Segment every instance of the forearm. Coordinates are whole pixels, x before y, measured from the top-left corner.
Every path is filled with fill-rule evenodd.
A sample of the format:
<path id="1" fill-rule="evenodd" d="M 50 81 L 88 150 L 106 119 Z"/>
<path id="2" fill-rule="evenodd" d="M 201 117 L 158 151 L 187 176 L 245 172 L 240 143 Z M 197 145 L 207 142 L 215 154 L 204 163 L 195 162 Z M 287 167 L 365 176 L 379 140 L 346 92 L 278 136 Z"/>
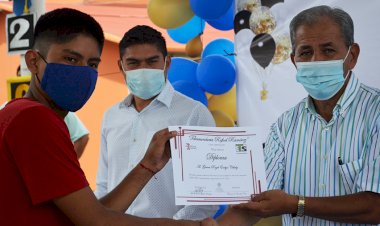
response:
<path id="1" fill-rule="evenodd" d="M 126 176 L 118 186 L 109 193 L 100 199 L 100 202 L 105 206 L 114 210 L 119 211 L 124 213 L 129 207 L 134 200 L 143 188 L 153 176 L 153 174 L 147 170 L 138 165 Z"/>
<path id="2" fill-rule="evenodd" d="M 367 192 L 361 192 L 359 193 L 345 196 L 335 197 L 307 197 L 305 207 L 305 214 L 312 217 L 324 219 L 332 221 L 347 223 L 355 223 L 380 224 L 380 195 L 375 193 Z"/>

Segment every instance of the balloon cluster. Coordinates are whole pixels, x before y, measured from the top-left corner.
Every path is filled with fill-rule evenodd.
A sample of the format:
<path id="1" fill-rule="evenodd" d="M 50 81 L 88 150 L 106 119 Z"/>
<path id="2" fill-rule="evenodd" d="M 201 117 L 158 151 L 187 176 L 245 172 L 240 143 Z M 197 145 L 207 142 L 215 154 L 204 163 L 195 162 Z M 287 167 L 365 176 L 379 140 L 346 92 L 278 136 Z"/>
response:
<path id="1" fill-rule="evenodd" d="M 233 126 L 236 119 L 236 75 L 234 53 L 234 43 L 227 39 L 219 38 L 212 41 L 203 49 L 203 45 L 201 39 L 206 23 L 218 30 L 226 31 L 234 29 L 234 16 L 235 8 L 234 0 L 148 0 L 148 15 L 152 22 L 159 27 L 166 29 L 170 38 L 179 43 L 186 44 L 185 52 L 188 56 L 194 58 L 201 58 L 199 63 L 190 59 L 179 57 L 173 57 L 168 74 L 168 78 L 176 90 L 208 106 L 216 122 L 217 126 Z"/>
<path id="2" fill-rule="evenodd" d="M 272 37 L 277 25 L 277 23 L 273 14 L 270 9 L 273 5 L 280 2 L 284 2 L 284 0 L 239 0 L 237 8 L 238 12 L 235 16 L 234 21 L 234 28 L 235 34 L 244 29 L 250 29 L 255 35 L 251 43 L 250 52 L 252 57 L 264 70 L 270 63 L 275 64 L 279 64 L 287 60 L 289 57 L 291 49 L 290 39 L 288 35 L 282 34 Z"/>

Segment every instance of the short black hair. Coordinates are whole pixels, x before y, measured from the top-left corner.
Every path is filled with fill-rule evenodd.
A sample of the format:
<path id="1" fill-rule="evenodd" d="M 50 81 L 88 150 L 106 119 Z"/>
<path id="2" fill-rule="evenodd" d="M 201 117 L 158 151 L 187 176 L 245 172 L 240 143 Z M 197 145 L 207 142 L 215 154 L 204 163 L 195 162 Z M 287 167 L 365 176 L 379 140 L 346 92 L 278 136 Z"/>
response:
<path id="1" fill-rule="evenodd" d="M 133 45 L 142 44 L 151 44 L 156 46 L 159 51 L 163 54 L 163 58 L 167 56 L 167 51 L 166 42 L 164 38 L 160 32 L 149 26 L 143 25 L 137 25 L 125 33 L 119 44 L 119 48 L 120 60 L 125 53 L 126 48 L 127 48 Z"/>
<path id="2" fill-rule="evenodd" d="M 103 48 L 104 42 L 104 36 L 103 31 L 100 25 L 94 18 L 87 14 L 77 10 L 68 8 L 61 8 L 49 12 L 41 16 L 37 22 L 34 32 L 34 38 L 33 49 L 37 49 L 43 53 L 41 54 L 47 54 L 49 48 L 51 44 L 56 43 L 66 43 L 72 40 L 81 34 L 88 35 L 92 37 L 97 41 L 100 53 L 101 53 Z"/>

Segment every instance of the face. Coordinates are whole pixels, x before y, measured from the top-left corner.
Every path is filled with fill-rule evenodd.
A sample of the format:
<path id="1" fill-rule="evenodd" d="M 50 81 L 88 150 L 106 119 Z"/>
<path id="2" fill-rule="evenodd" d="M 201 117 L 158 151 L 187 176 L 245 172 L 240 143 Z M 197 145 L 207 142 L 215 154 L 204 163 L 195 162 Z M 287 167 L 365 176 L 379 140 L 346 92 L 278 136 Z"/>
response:
<path id="1" fill-rule="evenodd" d="M 161 69 L 161 70 L 165 68 L 165 77 L 170 64 L 170 58 L 168 55 L 166 58 L 166 67 L 165 64 L 165 59 L 162 53 L 158 49 L 155 45 L 149 44 L 137 44 L 128 47 L 125 52 L 121 60 L 123 64 L 124 70 L 133 70 L 146 68 L 147 69 Z M 120 66 L 122 71 L 121 64 Z"/>
<path id="2" fill-rule="evenodd" d="M 295 49 L 294 53 L 291 57 L 293 63 L 298 62 L 323 61 L 338 60 L 345 58 L 349 49 L 346 45 L 342 34 L 337 24 L 328 18 L 324 18 L 315 24 L 311 25 L 303 25 L 298 27 L 295 36 Z M 357 44 L 353 44 L 344 63 L 344 74 L 346 75 L 349 70 L 353 69 L 356 63 L 359 52 L 359 48 Z"/>
<path id="3" fill-rule="evenodd" d="M 95 39 L 89 36 L 84 35 L 80 35 L 75 38 L 69 42 L 60 44 L 51 44 L 49 49 L 45 56 L 41 52 L 41 55 L 45 58 L 46 62 L 50 63 L 54 63 L 70 65 L 77 66 L 88 66 L 94 68 L 96 71 L 100 62 L 100 52 L 98 46 L 98 44 Z M 46 65 L 45 61 L 38 55 L 36 51 L 28 51 L 26 57 L 27 64 L 30 71 L 38 76 L 40 81 L 42 81 L 42 78 Z"/>

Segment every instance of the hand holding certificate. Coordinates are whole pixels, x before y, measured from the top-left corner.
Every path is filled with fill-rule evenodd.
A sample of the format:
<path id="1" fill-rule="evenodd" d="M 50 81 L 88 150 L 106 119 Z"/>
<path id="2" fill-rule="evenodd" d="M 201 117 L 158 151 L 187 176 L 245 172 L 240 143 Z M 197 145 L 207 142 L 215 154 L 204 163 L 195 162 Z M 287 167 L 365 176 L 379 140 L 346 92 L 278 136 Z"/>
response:
<path id="1" fill-rule="evenodd" d="M 251 194 L 258 194 L 266 190 L 266 180 L 263 154 L 261 140 L 259 136 L 259 129 L 252 127 L 231 127 L 227 128 L 215 127 L 173 126 L 168 131 L 177 131 L 177 136 L 170 140 L 171 144 L 172 160 L 176 202 L 177 205 L 207 205 L 234 204 L 249 201 Z"/>

